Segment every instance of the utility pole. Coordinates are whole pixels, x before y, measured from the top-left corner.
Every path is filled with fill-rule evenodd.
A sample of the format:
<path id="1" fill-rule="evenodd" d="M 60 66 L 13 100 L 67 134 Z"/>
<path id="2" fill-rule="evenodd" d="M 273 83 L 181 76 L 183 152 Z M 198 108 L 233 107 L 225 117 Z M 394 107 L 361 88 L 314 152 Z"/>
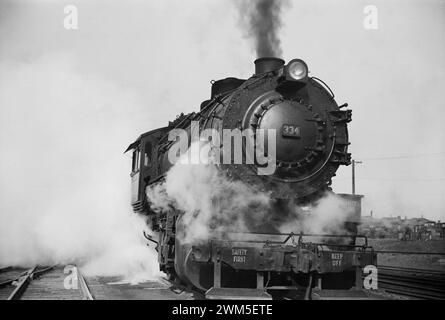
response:
<path id="1" fill-rule="evenodd" d="M 361 161 L 357 161 L 353 159 L 352 162 L 352 194 L 355 195 L 355 166 L 356 164 L 360 164 L 363 162 Z"/>

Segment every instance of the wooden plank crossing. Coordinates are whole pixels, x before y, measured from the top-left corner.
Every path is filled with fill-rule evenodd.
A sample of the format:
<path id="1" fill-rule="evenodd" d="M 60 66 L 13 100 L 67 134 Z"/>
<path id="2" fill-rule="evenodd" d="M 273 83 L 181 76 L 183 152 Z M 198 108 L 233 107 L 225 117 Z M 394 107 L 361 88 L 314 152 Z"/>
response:
<path id="1" fill-rule="evenodd" d="M 23 300 L 79 300 L 83 298 L 83 292 L 76 286 L 65 288 L 65 281 L 69 274 L 64 272 L 64 266 L 46 267 L 35 267 L 29 269 L 17 268 L 8 268 L 0 270 L 0 300 L 22 299 Z M 76 281 L 72 282 L 76 284 Z"/>
<path id="2" fill-rule="evenodd" d="M 23 300 L 82 300 L 82 294 L 78 288 L 68 289 L 64 287 L 65 278 L 69 275 L 64 273 L 64 267 L 57 267 L 52 270 L 34 279 L 30 283 L 21 298 Z"/>
<path id="3" fill-rule="evenodd" d="M 171 283 L 161 279 L 146 281 L 136 284 L 127 283 L 120 281 L 121 279 L 114 277 L 101 277 L 95 276 L 93 277 L 86 277 L 86 280 L 91 291 L 95 299 L 100 300 L 107 300 L 111 299 L 116 300 L 155 300 L 159 299 L 174 300 L 180 299 L 188 300 L 200 298 L 195 293 L 185 290 L 175 290 Z"/>

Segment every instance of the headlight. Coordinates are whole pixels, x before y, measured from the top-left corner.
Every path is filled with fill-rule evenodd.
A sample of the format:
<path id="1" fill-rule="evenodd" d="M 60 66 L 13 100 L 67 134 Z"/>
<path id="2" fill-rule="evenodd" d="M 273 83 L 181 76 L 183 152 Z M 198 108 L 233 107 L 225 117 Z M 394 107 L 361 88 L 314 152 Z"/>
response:
<path id="1" fill-rule="evenodd" d="M 286 67 L 286 78 L 289 80 L 295 80 L 300 81 L 298 80 L 303 80 L 307 77 L 308 73 L 308 68 L 306 64 L 303 60 L 298 59 L 294 59 L 289 62 Z"/>

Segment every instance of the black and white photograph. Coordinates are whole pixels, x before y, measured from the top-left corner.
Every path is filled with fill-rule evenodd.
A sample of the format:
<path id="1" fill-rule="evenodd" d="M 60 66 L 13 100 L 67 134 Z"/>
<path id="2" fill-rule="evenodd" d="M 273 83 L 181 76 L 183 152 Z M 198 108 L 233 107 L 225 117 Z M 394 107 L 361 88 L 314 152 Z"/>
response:
<path id="1" fill-rule="evenodd" d="M 0 0 L 0 300 L 143 300 L 170 319 L 269 318 L 293 310 L 307 300 L 390 300 L 397 304 L 411 300 L 445 300 L 445 126 L 445 0 Z"/>

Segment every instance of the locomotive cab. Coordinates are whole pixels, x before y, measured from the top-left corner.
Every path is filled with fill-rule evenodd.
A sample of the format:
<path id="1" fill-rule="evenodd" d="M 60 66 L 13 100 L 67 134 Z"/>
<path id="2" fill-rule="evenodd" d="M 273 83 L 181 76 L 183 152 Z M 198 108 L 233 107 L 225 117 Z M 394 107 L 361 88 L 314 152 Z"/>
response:
<path id="1" fill-rule="evenodd" d="M 166 127 L 143 133 L 136 141 L 129 145 L 125 152 L 132 151 L 132 166 L 130 175 L 131 179 L 131 203 L 134 212 L 145 214 L 147 213 L 147 200 L 145 192 L 147 186 L 155 180 L 159 179 L 161 175 L 159 169 L 157 157 L 158 157 L 158 143 L 160 139 L 166 131 Z"/>
<path id="2" fill-rule="evenodd" d="M 131 178 L 131 203 L 132 205 L 138 201 L 139 200 L 139 196 L 140 166 L 140 146 L 138 146 L 133 150 L 132 155 L 132 169 L 130 174 Z"/>

